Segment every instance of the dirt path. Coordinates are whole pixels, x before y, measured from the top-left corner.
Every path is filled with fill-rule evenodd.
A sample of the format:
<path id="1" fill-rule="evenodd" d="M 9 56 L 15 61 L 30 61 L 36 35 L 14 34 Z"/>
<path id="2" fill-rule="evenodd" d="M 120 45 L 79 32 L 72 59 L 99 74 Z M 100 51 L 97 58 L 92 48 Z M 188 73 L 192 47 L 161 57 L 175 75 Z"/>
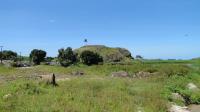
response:
<path id="1" fill-rule="evenodd" d="M 190 111 L 193 112 L 200 112 L 200 105 L 190 105 L 189 108 Z"/>

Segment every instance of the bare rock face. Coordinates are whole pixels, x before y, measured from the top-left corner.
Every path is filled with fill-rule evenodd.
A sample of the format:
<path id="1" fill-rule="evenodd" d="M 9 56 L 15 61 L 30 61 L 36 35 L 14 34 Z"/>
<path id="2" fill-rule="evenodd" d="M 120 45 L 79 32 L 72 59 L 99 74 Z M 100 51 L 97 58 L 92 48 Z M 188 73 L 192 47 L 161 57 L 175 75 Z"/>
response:
<path id="1" fill-rule="evenodd" d="M 193 83 L 189 83 L 187 86 L 188 89 L 194 91 L 198 91 L 200 89 Z"/>
<path id="2" fill-rule="evenodd" d="M 115 72 L 111 73 L 112 77 L 129 77 L 129 74 L 127 72 L 123 71 L 118 71 L 120 72 Z"/>

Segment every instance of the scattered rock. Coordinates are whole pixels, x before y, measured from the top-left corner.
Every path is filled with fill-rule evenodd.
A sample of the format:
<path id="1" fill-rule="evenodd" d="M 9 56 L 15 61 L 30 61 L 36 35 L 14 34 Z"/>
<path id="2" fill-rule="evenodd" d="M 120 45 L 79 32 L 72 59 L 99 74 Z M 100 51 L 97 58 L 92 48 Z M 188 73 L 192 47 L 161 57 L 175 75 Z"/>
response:
<path id="1" fill-rule="evenodd" d="M 123 71 L 118 71 L 120 72 L 115 72 L 111 73 L 112 77 L 129 77 L 129 74 L 127 72 Z"/>
<path id="2" fill-rule="evenodd" d="M 152 75 L 154 73 L 139 71 L 141 72 L 136 73 L 134 77 L 139 78 L 148 77 Z"/>
<path id="3" fill-rule="evenodd" d="M 187 86 L 188 89 L 194 91 L 199 90 L 199 88 L 193 83 L 189 83 Z"/>
<path id="4" fill-rule="evenodd" d="M 12 94 L 6 94 L 8 95 L 4 95 L 3 98 L 5 100 L 10 99 L 12 96 Z"/>
<path id="5" fill-rule="evenodd" d="M 50 84 L 54 86 L 57 86 L 56 79 L 56 77 L 54 73 L 50 75 L 43 75 L 39 76 L 40 78 L 48 84 Z"/>
<path id="6" fill-rule="evenodd" d="M 171 98 L 172 96 L 172 100 L 177 100 L 185 102 L 184 98 L 178 93 L 172 93 Z"/>
<path id="7" fill-rule="evenodd" d="M 81 71 L 75 71 L 77 72 L 73 72 L 72 75 L 77 76 L 81 76 L 85 75 L 85 73 Z"/>
<path id="8" fill-rule="evenodd" d="M 190 112 L 188 109 L 188 107 L 183 107 L 176 105 L 172 105 L 170 109 L 169 108 L 169 112 Z"/>

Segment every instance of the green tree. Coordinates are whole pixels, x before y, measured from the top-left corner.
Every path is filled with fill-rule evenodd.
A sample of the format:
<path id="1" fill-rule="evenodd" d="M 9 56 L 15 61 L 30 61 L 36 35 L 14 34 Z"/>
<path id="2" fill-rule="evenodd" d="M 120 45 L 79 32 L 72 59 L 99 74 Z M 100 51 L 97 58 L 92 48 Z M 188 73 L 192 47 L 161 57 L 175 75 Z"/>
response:
<path id="1" fill-rule="evenodd" d="M 46 52 L 42 50 L 35 49 L 31 51 L 30 56 L 31 62 L 32 62 L 36 65 L 40 65 L 41 62 L 44 61 L 45 58 L 47 53 Z"/>
<path id="2" fill-rule="evenodd" d="M 100 62 L 103 62 L 103 58 L 98 54 L 91 51 L 83 51 L 80 56 L 80 58 L 83 63 L 84 64 L 88 65 L 97 64 Z"/>
<path id="3" fill-rule="evenodd" d="M 58 54 L 59 52 L 58 56 L 58 60 L 62 67 L 63 66 L 68 66 L 75 63 L 77 59 L 76 56 L 71 47 L 66 48 L 68 49 L 63 49 L 63 48 L 58 50 Z"/>
<path id="4" fill-rule="evenodd" d="M 13 51 L 9 50 L 4 50 L 1 55 L 3 56 L 1 57 L 5 60 L 13 60 L 17 59 L 17 53 Z"/>

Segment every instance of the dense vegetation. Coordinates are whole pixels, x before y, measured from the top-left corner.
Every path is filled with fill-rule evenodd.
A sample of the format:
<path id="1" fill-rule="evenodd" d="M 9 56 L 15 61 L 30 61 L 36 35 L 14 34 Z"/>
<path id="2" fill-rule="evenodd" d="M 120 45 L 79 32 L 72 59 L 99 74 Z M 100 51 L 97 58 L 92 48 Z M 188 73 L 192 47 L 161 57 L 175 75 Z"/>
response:
<path id="1" fill-rule="evenodd" d="M 83 64 L 89 65 L 96 64 L 100 64 L 98 63 L 103 62 L 103 58 L 98 54 L 91 51 L 83 51 L 80 55 L 80 59 L 82 63 L 83 61 Z"/>
<path id="2" fill-rule="evenodd" d="M 59 63 L 63 66 L 68 66 L 75 63 L 77 60 L 76 54 L 74 53 L 71 47 L 66 48 L 68 49 L 59 49 L 58 53 L 59 51 L 58 57 Z"/>
<path id="3" fill-rule="evenodd" d="M 31 62 L 32 62 L 36 65 L 38 65 L 43 61 L 44 61 L 47 53 L 46 52 L 42 50 L 35 49 L 33 50 L 32 50 L 30 54 L 30 58 Z"/>
<path id="4" fill-rule="evenodd" d="M 15 60 L 17 57 L 17 53 L 13 51 L 9 50 L 5 50 L 1 53 L 0 51 L 0 58 L 2 58 L 4 60 Z"/>
<path id="5" fill-rule="evenodd" d="M 100 45 L 87 45 L 89 46 L 84 46 L 80 48 L 75 50 L 75 51 L 79 56 L 82 52 L 87 51 L 91 51 L 95 53 L 97 53 L 102 57 L 104 62 L 114 62 L 127 61 L 132 59 L 132 57 L 131 53 L 127 50 L 123 48 L 111 48 L 106 46 Z"/>

